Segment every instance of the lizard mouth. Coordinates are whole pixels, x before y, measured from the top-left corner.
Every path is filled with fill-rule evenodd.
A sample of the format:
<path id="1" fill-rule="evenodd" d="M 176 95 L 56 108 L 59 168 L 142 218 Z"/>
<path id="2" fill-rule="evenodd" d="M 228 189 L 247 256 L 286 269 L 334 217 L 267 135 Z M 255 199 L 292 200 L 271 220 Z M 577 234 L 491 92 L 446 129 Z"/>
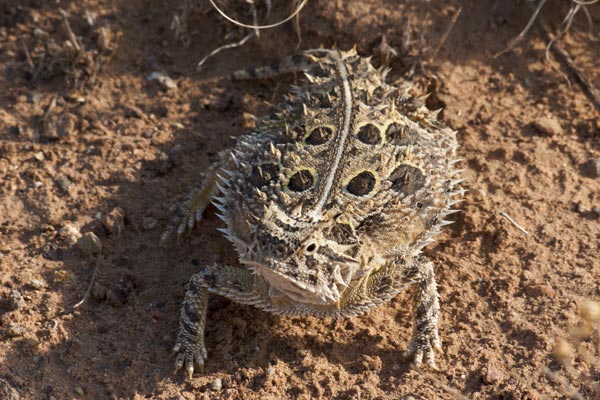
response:
<path id="1" fill-rule="evenodd" d="M 348 284 L 342 277 L 339 264 L 334 267 L 334 272 L 333 279 L 330 283 L 322 282 L 313 283 L 293 277 L 286 273 L 260 263 L 250 261 L 246 262 L 254 271 L 265 279 L 274 290 L 269 293 L 280 296 L 282 293 L 296 302 L 319 305 L 335 305 L 339 304 L 342 295 Z"/>

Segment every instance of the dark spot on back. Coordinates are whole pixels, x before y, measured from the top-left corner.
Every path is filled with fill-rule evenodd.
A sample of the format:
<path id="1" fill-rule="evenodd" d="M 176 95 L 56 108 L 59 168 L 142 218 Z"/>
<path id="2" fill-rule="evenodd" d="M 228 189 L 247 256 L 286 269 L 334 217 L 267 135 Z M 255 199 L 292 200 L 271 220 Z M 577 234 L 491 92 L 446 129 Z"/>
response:
<path id="1" fill-rule="evenodd" d="M 363 171 L 350 180 L 346 188 L 348 192 L 354 195 L 359 196 L 363 196 L 368 194 L 375 188 L 376 179 L 372 172 L 368 171 Z"/>
<path id="2" fill-rule="evenodd" d="M 397 191 L 406 195 L 412 194 L 423 187 L 425 183 L 425 177 L 422 171 L 416 167 L 405 164 L 402 164 L 396 168 L 388 178 L 392 183 L 392 189 Z"/>
<path id="3" fill-rule="evenodd" d="M 326 143 L 332 135 L 332 130 L 328 127 L 316 127 L 306 138 L 304 143 L 311 145 L 320 145 Z"/>
<path id="4" fill-rule="evenodd" d="M 249 180 L 252 185 L 259 188 L 266 185 L 272 181 L 276 180 L 279 170 L 279 165 L 272 163 L 266 163 L 258 165 L 253 166 L 249 176 Z"/>
<path id="5" fill-rule="evenodd" d="M 381 143 L 382 139 L 380 130 L 372 124 L 363 125 L 359 130 L 357 134 L 357 138 L 362 142 L 366 144 L 375 145 Z"/>
<path id="6" fill-rule="evenodd" d="M 411 143 L 412 136 L 409 134 L 409 130 L 408 126 L 397 123 L 394 122 L 387 127 L 386 134 L 386 138 L 388 142 L 397 145 L 407 145 Z"/>
<path id="7" fill-rule="evenodd" d="M 292 175 L 289 180 L 288 185 L 289 189 L 295 192 L 302 192 L 307 190 L 313 186 L 315 178 L 309 170 L 304 169 L 297 172 Z"/>

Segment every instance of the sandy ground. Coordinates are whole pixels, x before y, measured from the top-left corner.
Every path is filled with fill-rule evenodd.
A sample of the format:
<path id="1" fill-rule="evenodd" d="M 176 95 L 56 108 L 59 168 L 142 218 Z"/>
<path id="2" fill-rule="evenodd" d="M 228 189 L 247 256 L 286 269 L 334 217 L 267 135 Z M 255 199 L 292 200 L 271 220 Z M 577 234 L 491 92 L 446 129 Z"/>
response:
<path id="1" fill-rule="evenodd" d="M 244 36 L 204 4 L 194 9 L 187 20 L 189 33 L 176 40 L 171 25 L 179 3 L 153 0 L 60 1 L 25 0 L 0 2 L 0 399 L 280 399 L 284 398 L 395 399 L 600 399 L 600 364 L 598 332 L 582 322 L 580 308 L 600 297 L 600 124 L 597 110 L 574 80 L 571 87 L 545 59 L 545 42 L 535 27 L 515 50 L 494 58 L 526 24 L 531 12 L 524 1 L 310 1 L 300 15 L 301 44 L 291 23 L 262 33 L 241 48 L 221 52 L 197 71 L 194 65 L 215 47 Z M 189 382 L 173 372 L 172 348 L 187 280 L 202 263 L 234 258 L 210 211 L 197 236 L 171 249 L 158 248 L 159 237 L 173 215 L 173 206 L 189 192 L 217 152 L 231 145 L 272 103 L 280 100 L 295 77 L 264 81 L 232 82 L 223 77 L 236 69 L 269 64 L 300 48 L 331 46 L 347 49 L 357 44 L 359 53 L 383 62 L 379 46 L 383 35 L 399 55 L 390 59 L 391 79 L 410 79 L 418 93 L 432 93 L 428 102 L 458 134 L 469 191 L 455 224 L 426 252 L 435 262 L 442 302 L 440 329 L 445 353 L 438 355 L 440 371 L 415 371 L 401 356 L 412 331 L 408 293 L 366 315 L 339 321 L 310 318 L 280 318 L 215 297 L 211 299 L 206 337 L 209 356 L 206 372 Z M 599 4 L 588 8 L 595 23 L 590 36 L 584 13 L 578 14 L 571 32 L 561 43 L 594 86 L 600 87 Z M 568 11 L 568 2 L 554 0 L 541 13 L 553 32 Z M 85 294 L 97 262 L 99 266 L 93 293 L 81 307 L 72 308 Z M 96 250 L 90 231 L 102 242 L 101 256 L 85 254 Z M 527 235 L 501 215 L 502 211 L 528 231 Z M 170 79 L 147 80 L 153 72 L 165 73 Z M 462 10 L 445 41 L 445 36 L 458 10 Z M 287 11 L 276 8 L 272 21 Z M 236 16 L 249 18 L 239 5 Z M 557 344 L 563 357 L 552 356 Z"/>

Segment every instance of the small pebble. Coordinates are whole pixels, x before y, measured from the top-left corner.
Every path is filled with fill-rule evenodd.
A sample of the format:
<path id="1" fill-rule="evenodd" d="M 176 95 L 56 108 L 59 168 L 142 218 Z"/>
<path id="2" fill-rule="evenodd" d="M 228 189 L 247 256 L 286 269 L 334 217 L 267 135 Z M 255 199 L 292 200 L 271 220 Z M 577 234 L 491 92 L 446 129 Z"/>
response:
<path id="1" fill-rule="evenodd" d="M 154 136 L 155 132 L 155 131 L 151 129 L 147 129 L 143 131 L 141 135 L 145 138 L 152 138 Z"/>
<path id="2" fill-rule="evenodd" d="M 13 310 L 17 310 L 21 308 L 26 304 L 25 300 L 21 294 L 17 291 L 12 289 L 9 295 L 7 304 L 9 309 Z"/>
<path id="3" fill-rule="evenodd" d="M 63 193 L 68 194 L 69 192 L 69 188 L 72 186 L 73 182 L 67 177 L 63 177 L 56 178 L 56 183 L 59 188 L 62 192 Z"/>
<path id="4" fill-rule="evenodd" d="M 28 286 L 35 290 L 41 290 L 47 287 L 47 283 L 42 279 L 37 279 L 36 278 L 29 280 L 28 285 Z"/>
<path id="5" fill-rule="evenodd" d="M 500 382 L 504 380 L 505 376 L 503 372 L 496 367 L 492 365 L 488 365 L 486 369 L 485 375 L 483 377 L 484 382 L 488 384 L 495 384 Z"/>
<path id="6" fill-rule="evenodd" d="M 61 239 L 70 247 L 76 244 L 82 235 L 77 227 L 73 225 L 69 224 L 65 224 L 59 229 L 58 234 Z"/>
<path id="7" fill-rule="evenodd" d="M 77 387 L 74 388 L 75 393 L 81 396 L 85 395 L 84 394 L 84 391 L 82 387 L 77 386 Z"/>
<path id="8" fill-rule="evenodd" d="M 92 232 L 87 232 L 78 240 L 77 245 L 78 247 L 84 254 L 89 255 L 101 252 L 102 246 L 100 239 Z"/>
<path id="9" fill-rule="evenodd" d="M 156 81 L 165 89 L 171 90 L 175 90 L 178 89 L 177 83 L 174 80 L 164 73 L 155 71 L 148 75 L 147 80 L 150 81 Z"/>
<path id="10" fill-rule="evenodd" d="M 222 390 L 223 387 L 222 380 L 221 378 L 216 378 L 211 384 L 211 389 L 217 391 L 218 391 Z"/>
<path id="11" fill-rule="evenodd" d="M 541 117 L 533 121 L 532 125 L 536 130 L 545 135 L 549 136 L 562 135 L 563 131 L 562 127 L 559 122 L 555 117 L 551 116 L 544 116 L 546 117 Z"/>
<path id="12" fill-rule="evenodd" d="M 584 214 L 588 212 L 588 211 L 584 204 L 580 202 L 576 202 L 574 206 L 575 211 L 581 214 Z"/>

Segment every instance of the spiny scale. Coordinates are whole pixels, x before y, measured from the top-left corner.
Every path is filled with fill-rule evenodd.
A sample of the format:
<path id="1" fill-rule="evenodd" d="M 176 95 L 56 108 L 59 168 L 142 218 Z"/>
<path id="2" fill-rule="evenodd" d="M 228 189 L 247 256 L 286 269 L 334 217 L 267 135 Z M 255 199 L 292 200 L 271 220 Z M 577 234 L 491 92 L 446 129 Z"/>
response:
<path id="1" fill-rule="evenodd" d="M 453 222 L 444 218 L 457 211 L 451 208 L 465 191 L 456 186 L 462 182 L 455 167 L 457 146 L 455 132 L 443 126 L 421 101 L 411 97 L 406 88 L 389 85 L 384 82 L 387 69 L 374 69 L 368 59 L 359 57 L 354 50 L 346 52 L 318 49 L 306 51 L 285 61 L 278 67 L 266 67 L 232 74 L 235 79 L 270 77 L 282 72 L 301 71 L 305 73 L 304 85 L 294 88 L 285 100 L 259 121 L 255 130 L 240 137 L 233 149 L 222 152 L 218 161 L 212 166 L 202 187 L 194 192 L 184 206 L 176 235 L 194 227 L 205 207 L 212 201 L 226 226 L 219 229 L 232 243 L 240 259 L 235 265 L 206 265 L 192 277 L 181 313 L 181 327 L 176 346 L 177 366 L 193 372 L 195 362 L 202 367 L 206 355 L 203 338 L 207 295 L 213 293 L 278 314 L 291 315 L 305 314 L 338 317 L 360 314 L 389 300 L 406 287 L 415 283 L 414 306 L 415 330 L 406 352 L 418 365 L 424 360 L 434 367 L 433 351 L 440 346 L 437 328 L 439 304 L 432 264 L 421 255 L 421 251 L 444 226 Z"/>

